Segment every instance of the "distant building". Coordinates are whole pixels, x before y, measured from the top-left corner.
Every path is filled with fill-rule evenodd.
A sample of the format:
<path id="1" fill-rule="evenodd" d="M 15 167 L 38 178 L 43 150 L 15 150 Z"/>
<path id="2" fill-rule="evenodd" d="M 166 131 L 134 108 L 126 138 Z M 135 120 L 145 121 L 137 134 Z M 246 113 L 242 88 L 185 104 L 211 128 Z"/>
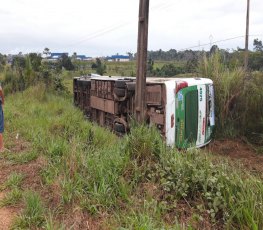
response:
<path id="1" fill-rule="evenodd" d="M 129 56 L 121 55 L 112 55 L 111 57 L 107 57 L 106 59 L 107 61 L 118 62 L 126 62 L 130 61 L 130 57 Z"/>
<path id="2" fill-rule="evenodd" d="M 46 59 L 51 60 L 56 60 L 60 59 L 63 55 L 66 55 L 68 58 L 68 53 L 50 53 L 50 55 L 46 57 Z"/>
<path id="3" fill-rule="evenodd" d="M 92 59 L 92 57 L 87 57 L 84 55 L 77 55 L 76 58 L 76 60 L 87 61 L 93 60 Z"/>

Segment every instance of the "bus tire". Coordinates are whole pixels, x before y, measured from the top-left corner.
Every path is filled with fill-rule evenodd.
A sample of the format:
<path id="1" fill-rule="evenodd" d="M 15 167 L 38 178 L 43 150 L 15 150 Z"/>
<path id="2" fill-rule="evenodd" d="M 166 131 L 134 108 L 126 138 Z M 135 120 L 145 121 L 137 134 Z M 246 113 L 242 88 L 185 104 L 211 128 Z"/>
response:
<path id="1" fill-rule="evenodd" d="M 126 81 L 120 80 L 116 80 L 114 85 L 116 88 L 120 88 L 124 89 L 126 86 Z"/>
<path id="2" fill-rule="evenodd" d="M 130 91 L 135 91 L 135 83 L 130 84 L 132 83 L 128 84 L 127 85 L 127 90 Z"/>
<path id="3" fill-rule="evenodd" d="M 114 92 L 117 97 L 124 97 L 125 95 L 125 89 L 121 88 L 114 88 Z"/>
<path id="4" fill-rule="evenodd" d="M 125 126 L 123 124 L 119 123 L 114 123 L 114 131 L 118 132 L 119 133 L 125 133 Z"/>

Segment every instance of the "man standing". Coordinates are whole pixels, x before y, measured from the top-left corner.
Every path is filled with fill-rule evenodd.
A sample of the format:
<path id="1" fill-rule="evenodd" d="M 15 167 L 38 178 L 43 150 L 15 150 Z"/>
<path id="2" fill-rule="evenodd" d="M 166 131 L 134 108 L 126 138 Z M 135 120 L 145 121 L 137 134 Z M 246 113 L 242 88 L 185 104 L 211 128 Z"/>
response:
<path id="1" fill-rule="evenodd" d="M 4 147 L 3 139 L 4 125 L 4 118 L 3 107 L 2 107 L 4 104 L 4 94 L 1 86 L 1 82 L 0 84 L 0 152 L 3 152 L 5 150 Z"/>

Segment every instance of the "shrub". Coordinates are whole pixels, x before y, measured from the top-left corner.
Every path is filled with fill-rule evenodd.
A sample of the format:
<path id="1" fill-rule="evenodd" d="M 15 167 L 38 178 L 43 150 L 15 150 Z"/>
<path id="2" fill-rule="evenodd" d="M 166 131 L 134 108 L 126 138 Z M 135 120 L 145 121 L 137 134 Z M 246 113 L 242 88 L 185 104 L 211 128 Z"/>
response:
<path id="1" fill-rule="evenodd" d="M 216 119 L 217 135 L 230 136 L 246 135 L 249 138 L 255 134 L 260 134 L 258 136 L 263 133 L 263 126 L 262 122 L 263 112 L 262 108 L 263 106 L 263 91 L 261 90 L 263 87 L 263 73 L 259 72 L 254 72 L 247 75 L 242 68 L 238 67 L 231 69 L 224 65 L 221 57 L 219 53 L 216 53 L 209 58 L 204 57 L 199 66 L 199 73 L 203 76 L 210 78 L 214 81 L 215 93 L 216 115 Z"/>

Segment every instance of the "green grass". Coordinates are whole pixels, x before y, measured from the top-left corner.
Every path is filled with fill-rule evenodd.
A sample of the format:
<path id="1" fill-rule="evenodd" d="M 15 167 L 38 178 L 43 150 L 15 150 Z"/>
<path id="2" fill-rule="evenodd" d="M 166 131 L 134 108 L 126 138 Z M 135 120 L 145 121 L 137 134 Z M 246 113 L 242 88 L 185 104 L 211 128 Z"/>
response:
<path id="1" fill-rule="evenodd" d="M 84 120 L 82 113 L 72 105 L 71 99 L 47 92 L 40 85 L 29 89 L 22 93 L 8 96 L 6 103 L 6 136 L 17 132 L 26 140 L 32 144 L 32 151 L 44 157 L 46 162 L 41 171 L 41 175 L 43 186 L 56 186 L 60 198 L 59 209 L 67 212 L 69 207 L 76 207 L 85 213 L 95 218 L 103 216 L 107 216 L 102 224 L 107 226 L 108 221 L 116 228 L 133 229 L 179 229 L 183 226 L 187 229 L 191 229 L 191 223 L 179 223 L 177 204 L 183 202 L 191 206 L 194 213 L 192 219 L 204 218 L 214 226 L 221 223 L 225 228 L 234 229 L 261 229 L 263 217 L 262 206 L 263 195 L 262 180 L 228 164 L 220 159 L 216 161 L 208 155 L 196 150 L 189 151 L 184 153 L 166 147 L 159 133 L 156 129 L 143 126 L 134 126 L 130 134 L 124 138 L 119 139 L 109 131 L 99 127 Z M 46 226 L 50 229 L 64 225 L 56 221 L 57 217 L 49 214 L 39 196 L 31 192 L 25 198 L 25 209 L 15 223 L 16 227 L 25 228 Z M 144 184 L 151 184 L 157 190 L 153 193 L 144 188 Z M 164 216 L 174 213 L 171 223 L 165 223 Z"/>
<path id="2" fill-rule="evenodd" d="M 5 195 L 5 197 L 1 200 L 0 201 L 0 207 L 8 206 L 12 206 L 20 202 L 20 201 L 22 197 L 22 191 L 20 189 L 16 188 L 13 189 Z"/>
<path id="3" fill-rule="evenodd" d="M 24 196 L 25 209 L 23 211 L 14 221 L 14 223 L 12 227 L 12 229 L 31 229 L 34 227 L 39 227 L 43 226 L 45 220 L 44 216 L 45 210 L 42 203 L 40 196 L 36 193 L 31 191 L 27 191 Z"/>
<path id="4" fill-rule="evenodd" d="M 14 172 L 10 174 L 5 182 L 0 187 L 0 191 L 7 190 L 8 190 L 2 200 L 0 200 L 0 207 L 9 206 L 13 206 L 19 203 L 22 197 L 22 192 L 21 188 L 24 177 L 24 174 Z"/>
<path id="5" fill-rule="evenodd" d="M 11 163 L 14 164 L 24 164 L 32 161 L 36 159 L 37 159 L 38 155 L 38 153 L 34 151 L 30 151 L 17 154 L 19 153 L 12 154 L 8 153 L 10 154 L 6 155 L 6 159 Z"/>
<path id="6" fill-rule="evenodd" d="M 10 174 L 6 181 L 4 182 L 0 189 L 0 191 L 3 190 L 7 189 L 20 188 L 24 177 L 23 175 L 19 173 L 13 172 L 14 173 Z"/>
<path id="7" fill-rule="evenodd" d="M 263 83 L 263 72 L 255 72 L 246 74 L 243 68 L 236 66 L 230 68 L 224 64 L 222 56 L 218 53 L 217 53 L 208 58 L 204 57 L 199 66 L 199 72 L 202 76 L 207 77 L 213 80 L 215 89 L 216 126 L 216 136 L 227 137 L 236 137 L 242 135 L 244 135 L 252 142 L 262 146 L 263 142 L 262 133 L 263 135 L 263 109 L 262 111 L 263 103 L 263 93 L 262 89 Z"/>
<path id="8" fill-rule="evenodd" d="M 136 75 L 136 63 L 135 61 L 131 61 L 129 62 L 105 62 L 105 63 L 107 67 L 106 71 L 107 71 L 105 75 L 116 76 L 120 76 L 135 77 Z"/>
<path id="9" fill-rule="evenodd" d="M 46 230 L 64 230 L 66 229 L 62 224 L 62 226 L 58 223 L 55 221 L 54 222 L 55 217 L 53 213 L 50 210 L 46 216 L 45 221 L 45 223 L 43 227 Z"/>

